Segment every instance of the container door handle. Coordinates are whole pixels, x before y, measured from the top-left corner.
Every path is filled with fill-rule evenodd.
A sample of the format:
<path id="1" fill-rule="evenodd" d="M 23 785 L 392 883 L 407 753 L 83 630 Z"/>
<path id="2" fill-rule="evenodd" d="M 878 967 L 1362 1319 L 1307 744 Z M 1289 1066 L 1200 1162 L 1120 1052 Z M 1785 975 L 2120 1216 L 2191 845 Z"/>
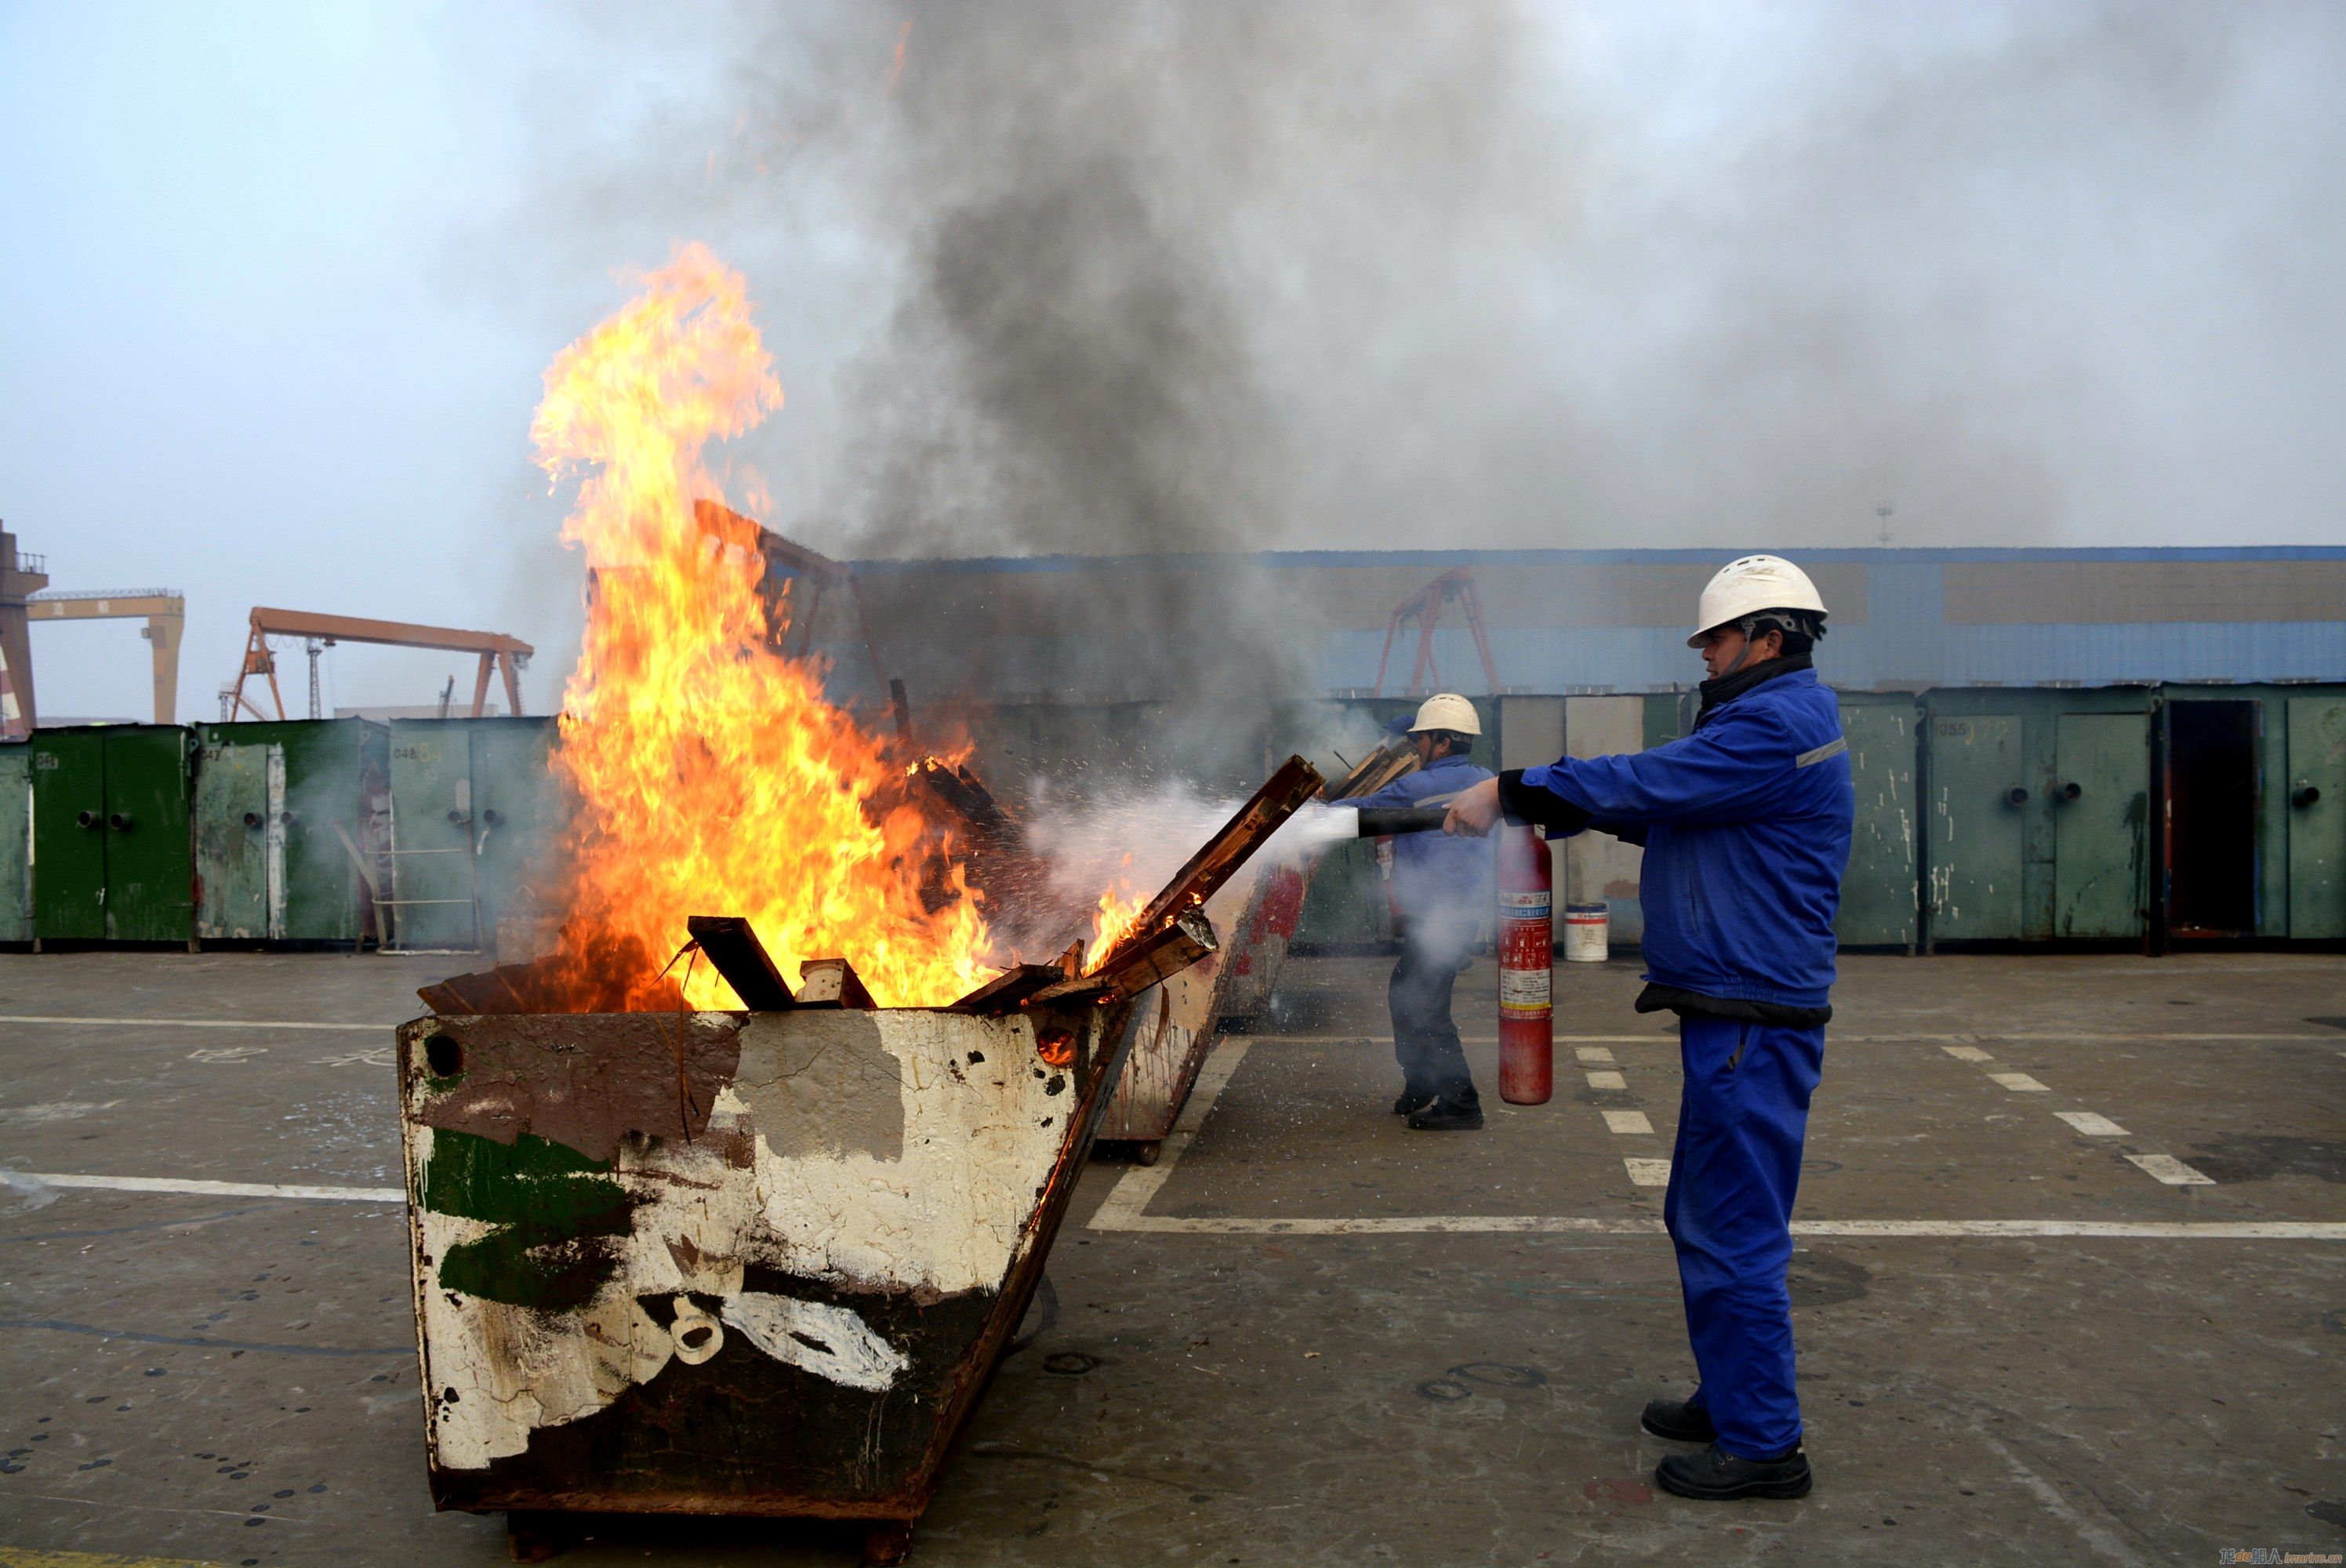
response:
<path id="1" fill-rule="evenodd" d="M 2006 800 L 2011 805 L 2016 807 L 2025 804 L 2029 799 L 2029 792 L 2025 787 L 2015 786 L 2007 790 Z"/>
<path id="2" fill-rule="evenodd" d="M 77 824 L 85 829 L 93 829 L 97 827 L 99 820 L 97 813 L 86 809 L 79 812 L 76 818 Z"/>
<path id="3" fill-rule="evenodd" d="M 134 826 L 134 820 L 130 814 L 120 812 L 110 813 L 107 819 L 107 826 L 117 831 L 128 831 Z"/>
<path id="4" fill-rule="evenodd" d="M 256 829 L 261 826 L 261 818 L 258 812 L 248 811 L 243 813 L 242 820 L 247 829 Z"/>
<path id="5" fill-rule="evenodd" d="M 2082 794 L 2082 787 L 2074 780 L 2062 786 L 2059 792 L 2061 799 L 2071 801 L 2078 799 Z"/>
<path id="6" fill-rule="evenodd" d="M 2318 787 L 2308 785 L 2300 788 L 2291 796 L 2291 804 L 2300 809 L 2310 807 L 2319 801 L 2321 797 L 2321 792 Z"/>

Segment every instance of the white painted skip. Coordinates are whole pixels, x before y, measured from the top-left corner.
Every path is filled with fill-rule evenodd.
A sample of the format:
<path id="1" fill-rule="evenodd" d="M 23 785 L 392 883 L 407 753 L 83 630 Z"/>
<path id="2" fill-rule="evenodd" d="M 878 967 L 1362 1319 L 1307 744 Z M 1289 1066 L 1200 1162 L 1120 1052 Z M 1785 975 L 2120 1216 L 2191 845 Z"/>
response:
<path id="1" fill-rule="evenodd" d="M 907 1012 L 756 1014 L 744 1029 L 735 1081 L 718 1094 L 707 1136 L 692 1146 L 630 1138 L 621 1145 L 616 1178 L 639 1201 L 610 1279 L 583 1309 L 555 1314 L 450 1292 L 433 1284 L 448 1249 L 494 1228 L 482 1222 L 417 1211 L 426 1278 L 418 1300 L 431 1390 L 455 1389 L 457 1399 L 435 1401 L 432 1441 L 442 1466 L 474 1470 L 525 1449 L 534 1430 L 588 1416 L 678 1359 L 707 1360 L 729 1331 L 760 1351 L 852 1389 L 885 1390 L 910 1360 L 848 1307 L 743 1289 L 747 1263 L 852 1286 L 951 1294 L 1002 1288 L 1078 1100 L 1072 1075 L 1037 1069 L 1032 1021 Z M 680 1310 L 673 1330 L 652 1319 L 641 1303 L 690 1294 L 722 1298 L 715 1317 Z M 727 1165 L 718 1149 L 748 1136 L 755 1152 L 748 1168 Z M 410 1128 L 410 1159 L 429 1161 L 432 1129 Z"/>

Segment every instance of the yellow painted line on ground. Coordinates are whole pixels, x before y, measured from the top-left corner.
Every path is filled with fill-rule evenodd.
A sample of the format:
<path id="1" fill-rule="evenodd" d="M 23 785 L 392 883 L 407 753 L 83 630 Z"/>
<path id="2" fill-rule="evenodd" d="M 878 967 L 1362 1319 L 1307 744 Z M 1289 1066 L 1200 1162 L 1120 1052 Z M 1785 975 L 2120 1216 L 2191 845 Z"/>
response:
<path id="1" fill-rule="evenodd" d="M 365 1023 L 270 1020 L 215 1020 L 168 1018 L 102 1017 L 63 1015 L 0 1015 L 0 1024 L 33 1024 L 227 1029 L 265 1029 L 344 1032 L 382 1032 L 397 1029 L 397 1023 Z"/>

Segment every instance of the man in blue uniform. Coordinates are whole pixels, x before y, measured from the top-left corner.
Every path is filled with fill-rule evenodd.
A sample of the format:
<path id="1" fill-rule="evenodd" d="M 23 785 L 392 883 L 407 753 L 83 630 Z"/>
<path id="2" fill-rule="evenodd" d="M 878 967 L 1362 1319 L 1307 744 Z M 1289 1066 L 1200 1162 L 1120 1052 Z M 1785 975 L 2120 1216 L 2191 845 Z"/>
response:
<path id="1" fill-rule="evenodd" d="M 1392 877 L 1402 951 L 1389 982 L 1389 1005 L 1403 1088 L 1392 1108 L 1414 1130 L 1474 1130 L 1484 1121 L 1452 1012 L 1453 987 L 1495 901 L 1492 846 L 1429 830 L 1395 837 Z M 1423 703 L 1409 730 L 1421 767 L 1377 791 L 1343 804 L 1370 809 L 1435 805 L 1494 776 L 1467 757 L 1481 727 L 1474 705 L 1459 695 L 1440 693 Z"/>
<path id="2" fill-rule="evenodd" d="M 1833 923 L 1851 842 L 1855 796 L 1834 695 L 1817 681 L 1809 651 L 1824 632 L 1825 608 L 1810 579 L 1789 562 L 1764 555 L 1731 562 L 1706 587 L 1692 647 L 1702 650 L 1708 674 L 1692 735 L 1638 754 L 1562 761 L 1503 776 L 1454 800 L 1448 829 L 1481 834 L 1503 813 L 1567 835 L 1591 827 L 1645 845 L 1641 881 L 1647 984 L 1637 1008 L 1679 1014 L 1684 1089 L 1664 1214 L 1677 1253 L 1699 1387 L 1691 1399 L 1648 1403 L 1640 1423 L 1656 1436 L 1710 1445 L 1701 1453 L 1664 1459 L 1656 1478 L 1665 1490 L 1696 1499 L 1801 1497 L 1812 1484 L 1801 1438 L 1787 1280 L 1793 1206 L 1811 1095 L 1819 1080 L 1835 953 Z"/>

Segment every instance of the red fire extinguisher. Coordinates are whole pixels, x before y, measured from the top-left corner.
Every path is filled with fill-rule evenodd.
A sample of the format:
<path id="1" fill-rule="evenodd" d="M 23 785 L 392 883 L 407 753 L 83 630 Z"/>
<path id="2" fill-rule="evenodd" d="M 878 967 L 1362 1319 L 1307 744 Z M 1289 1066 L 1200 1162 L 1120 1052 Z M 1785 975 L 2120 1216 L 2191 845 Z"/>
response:
<path id="1" fill-rule="evenodd" d="M 1548 846 L 1539 827 L 1503 822 L 1497 834 L 1499 1057 L 1499 1092 L 1504 1102 L 1517 1105 L 1540 1105 L 1550 1100 L 1553 1090 L 1553 901 L 1551 860 Z"/>

